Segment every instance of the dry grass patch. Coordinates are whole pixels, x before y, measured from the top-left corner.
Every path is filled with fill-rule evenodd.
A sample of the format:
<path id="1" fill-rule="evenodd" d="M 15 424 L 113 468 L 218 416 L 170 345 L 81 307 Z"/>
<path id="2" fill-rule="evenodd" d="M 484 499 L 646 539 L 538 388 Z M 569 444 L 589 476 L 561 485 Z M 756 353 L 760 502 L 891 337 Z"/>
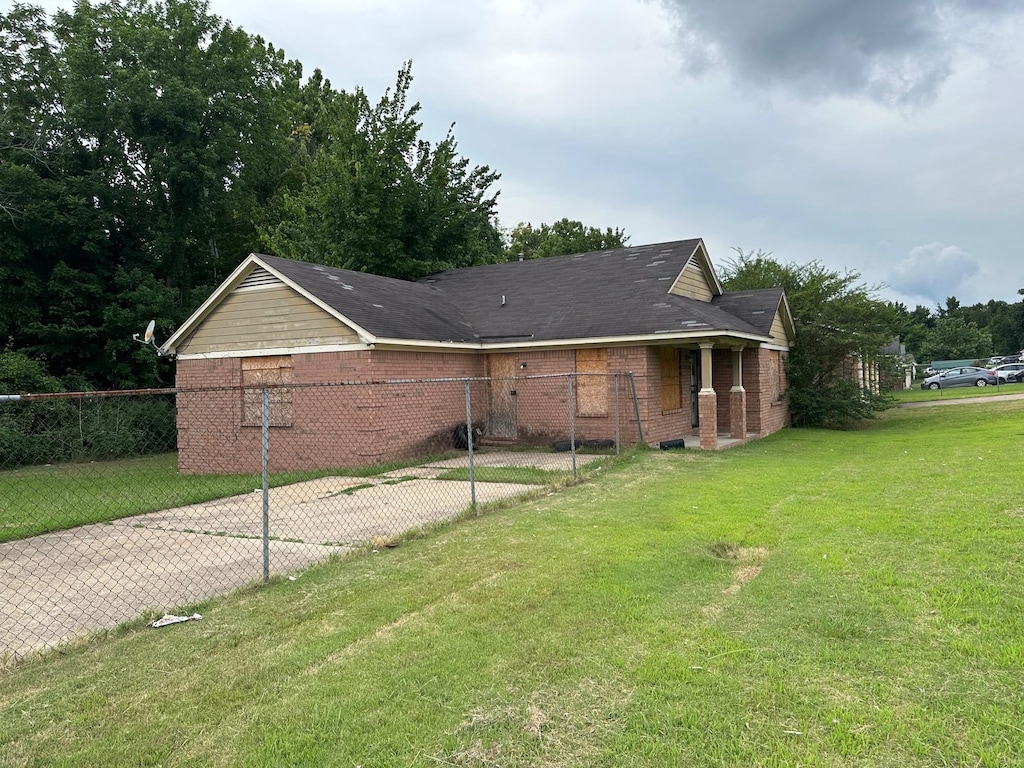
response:
<path id="1" fill-rule="evenodd" d="M 600 755 L 602 737 L 611 732 L 621 732 L 621 718 L 630 701 L 632 690 L 619 681 L 586 679 L 579 680 L 565 689 L 546 689 L 528 693 L 510 688 L 505 694 L 506 701 L 493 707 L 473 710 L 450 736 L 464 745 L 444 755 L 432 757 L 431 761 L 441 765 L 474 767 L 542 765 L 552 768 L 566 768 L 593 763 Z"/>

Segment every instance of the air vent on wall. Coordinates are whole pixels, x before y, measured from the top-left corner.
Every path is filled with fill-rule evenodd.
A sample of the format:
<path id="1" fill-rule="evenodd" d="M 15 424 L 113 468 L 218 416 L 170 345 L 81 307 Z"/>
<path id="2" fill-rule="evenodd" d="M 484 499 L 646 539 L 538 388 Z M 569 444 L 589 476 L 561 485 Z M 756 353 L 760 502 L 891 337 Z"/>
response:
<path id="1" fill-rule="evenodd" d="M 283 282 L 264 268 L 257 267 L 239 284 L 238 289 L 261 288 L 279 285 Z"/>

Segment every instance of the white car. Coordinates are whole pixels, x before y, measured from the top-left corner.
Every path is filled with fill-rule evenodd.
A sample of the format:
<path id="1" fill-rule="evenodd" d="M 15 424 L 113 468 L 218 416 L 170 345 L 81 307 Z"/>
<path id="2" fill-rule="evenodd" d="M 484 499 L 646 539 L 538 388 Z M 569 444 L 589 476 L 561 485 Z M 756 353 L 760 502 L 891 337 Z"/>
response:
<path id="1" fill-rule="evenodd" d="M 1024 363 L 1020 362 L 1008 363 L 996 366 L 988 369 L 998 377 L 1000 383 L 1004 383 L 1008 380 L 1020 380 L 1020 373 L 1024 371 Z"/>

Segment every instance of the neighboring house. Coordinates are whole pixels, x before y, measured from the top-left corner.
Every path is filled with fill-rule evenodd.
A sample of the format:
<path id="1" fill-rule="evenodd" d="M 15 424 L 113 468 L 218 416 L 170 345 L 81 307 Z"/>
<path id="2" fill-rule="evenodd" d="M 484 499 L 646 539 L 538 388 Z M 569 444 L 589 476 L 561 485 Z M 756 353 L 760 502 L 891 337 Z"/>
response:
<path id="1" fill-rule="evenodd" d="M 887 391 L 899 391 L 912 389 L 915 367 L 913 356 L 908 354 L 901 337 L 897 335 L 890 342 L 880 350 L 881 358 L 889 364 L 875 367 L 875 385 L 871 390 L 877 393 L 881 389 Z"/>
<path id="2" fill-rule="evenodd" d="M 303 384 L 492 376 L 486 413 L 474 414 L 495 436 L 509 438 L 564 434 L 564 424 L 520 423 L 495 413 L 517 397 L 513 377 L 536 374 L 633 372 L 643 433 L 648 444 L 685 437 L 687 446 L 716 449 L 722 436 L 732 443 L 772 433 L 787 425 L 785 358 L 794 334 L 791 315 L 782 289 L 724 292 L 701 239 L 457 269 L 410 282 L 257 254 L 250 255 L 161 347 L 176 357 L 179 401 L 188 390 L 216 385 Z M 402 434 L 383 441 L 383 429 L 368 424 L 361 436 L 335 445 L 322 443 L 330 414 L 322 408 L 304 410 L 294 401 L 270 426 L 322 436 L 315 459 L 298 457 L 277 468 L 296 469 L 369 464 L 406 455 L 432 435 L 444 434 L 465 418 L 464 400 L 444 409 L 407 398 L 398 404 L 378 403 L 373 424 L 385 425 L 380 409 L 394 408 L 420 416 L 412 424 L 405 418 Z M 219 440 L 223 449 L 254 442 L 260 430 L 252 394 L 246 394 L 212 419 L 194 408 L 179 409 L 179 459 L 182 471 L 204 471 L 203 453 Z M 578 433 L 594 439 L 614 434 L 606 384 L 589 384 L 576 403 Z M 238 471 L 251 471 L 251 460 L 239 458 Z M 338 387 L 338 399 L 351 393 Z M 364 418 L 352 410 L 345 418 Z"/>

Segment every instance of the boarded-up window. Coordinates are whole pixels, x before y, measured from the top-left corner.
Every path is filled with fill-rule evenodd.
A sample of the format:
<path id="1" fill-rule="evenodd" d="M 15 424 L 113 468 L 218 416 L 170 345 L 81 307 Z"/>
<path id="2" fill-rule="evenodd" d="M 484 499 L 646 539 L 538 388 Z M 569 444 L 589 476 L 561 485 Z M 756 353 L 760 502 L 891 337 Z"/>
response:
<path id="1" fill-rule="evenodd" d="M 576 413 L 581 416 L 608 416 L 608 376 L 607 349 L 576 349 L 575 358 L 576 373 L 592 375 L 576 376 Z"/>
<path id="2" fill-rule="evenodd" d="M 243 390 L 243 426 L 262 426 L 262 389 L 267 388 L 269 399 L 269 425 L 276 427 L 293 426 L 293 410 L 292 389 L 286 385 L 292 384 L 292 363 L 291 356 L 280 356 L 241 358 L 241 375 Z"/>
<path id="3" fill-rule="evenodd" d="M 769 390 L 773 402 L 777 402 L 781 399 L 784 388 L 784 372 L 780 351 L 771 350 L 769 360 L 768 382 Z"/>
<path id="4" fill-rule="evenodd" d="M 682 406 L 682 387 L 681 364 L 681 354 L 679 349 L 663 347 L 659 348 L 660 366 L 661 410 L 666 411 L 679 410 Z"/>

